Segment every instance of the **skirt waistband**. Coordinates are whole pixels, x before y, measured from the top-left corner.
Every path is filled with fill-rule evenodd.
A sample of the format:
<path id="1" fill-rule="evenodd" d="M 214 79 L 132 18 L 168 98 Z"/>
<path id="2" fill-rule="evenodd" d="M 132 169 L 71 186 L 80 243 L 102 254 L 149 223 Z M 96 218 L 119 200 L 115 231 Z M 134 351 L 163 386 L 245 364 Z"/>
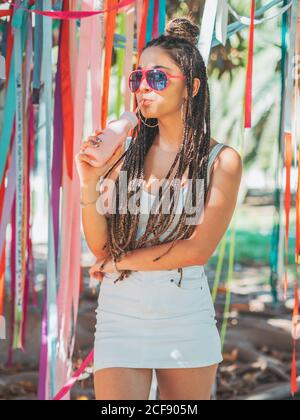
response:
<path id="1" fill-rule="evenodd" d="M 132 270 L 131 278 L 134 279 L 145 280 L 145 281 L 157 279 L 158 280 L 168 279 L 172 277 L 179 279 L 180 277 L 180 268 L 165 270 L 142 271 Z M 194 277 L 197 278 L 201 278 L 205 276 L 204 266 L 191 266 L 187 267 L 182 267 L 182 274 L 183 278 L 186 276 L 190 278 Z M 116 273 L 105 273 L 105 277 L 112 279 L 114 278 L 117 279 L 119 275 Z M 122 281 L 126 281 L 126 277 L 125 279 Z"/>

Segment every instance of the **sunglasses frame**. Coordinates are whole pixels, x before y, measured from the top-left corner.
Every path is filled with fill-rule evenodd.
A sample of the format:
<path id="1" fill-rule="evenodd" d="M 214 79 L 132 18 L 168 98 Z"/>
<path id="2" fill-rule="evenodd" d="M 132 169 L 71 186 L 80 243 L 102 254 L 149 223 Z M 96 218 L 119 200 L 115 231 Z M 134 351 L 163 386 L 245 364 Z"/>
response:
<path id="1" fill-rule="evenodd" d="M 159 68 L 144 68 L 146 69 L 141 69 L 133 70 L 130 74 L 128 78 L 128 86 L 130 90 L 132 93 L 136 93 L 140 90 L 140 86 L 143 80 L 146 79 L 147 83 L 151 90 L 155 91 L 156 92 L 161 92 L 168 88 L 170 83 L 170 79 L 174 78 L 177 79 L 183 79 L 187 78 L 183 75 L 172 75 L 168 73 L 165 69 Z M 167 83 L 165 88 L 160 90 L 153 89 L 150 85 L 147 79 L 147 73 L 152 70 L 153 71 L 157 70 L 164 73 L 166 75 L 167 79 Z M 142 77 L 140 81 L 140 85 L 136 91 L 132 91 L 130 88 L 130 79 L 133 73 L 137 73 L 135 72 L 142 72 Z"/>

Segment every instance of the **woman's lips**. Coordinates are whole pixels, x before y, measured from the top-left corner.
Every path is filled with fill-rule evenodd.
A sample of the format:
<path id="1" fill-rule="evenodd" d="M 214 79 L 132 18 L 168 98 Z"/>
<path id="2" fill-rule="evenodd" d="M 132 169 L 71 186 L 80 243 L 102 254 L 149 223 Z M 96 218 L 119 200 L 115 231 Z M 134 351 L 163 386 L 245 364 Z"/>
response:
<path id="1" fill-rule="evenodd" d="M 141 104 L 143 105 L 141 106 L 148 106 L 154 101 L 150 100 L 142 100 Z"/>

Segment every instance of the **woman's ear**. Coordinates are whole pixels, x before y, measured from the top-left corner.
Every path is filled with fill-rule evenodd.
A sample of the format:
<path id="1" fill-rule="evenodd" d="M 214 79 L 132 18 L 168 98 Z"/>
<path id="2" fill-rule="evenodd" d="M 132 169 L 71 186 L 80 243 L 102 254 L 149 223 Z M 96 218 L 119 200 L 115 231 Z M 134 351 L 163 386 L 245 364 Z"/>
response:
<path id="1" fill-rule="evenodd" d="M 193 97 L 196 96 L 200 88 L 201 83 L 199 78 L 194 78 L 193 87 Z"/>

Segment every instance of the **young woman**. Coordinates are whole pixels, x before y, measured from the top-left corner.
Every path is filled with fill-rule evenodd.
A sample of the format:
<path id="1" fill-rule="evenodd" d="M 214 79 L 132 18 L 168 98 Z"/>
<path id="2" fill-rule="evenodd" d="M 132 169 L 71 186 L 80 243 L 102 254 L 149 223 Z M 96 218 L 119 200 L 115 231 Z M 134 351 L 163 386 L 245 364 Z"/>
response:
<path id="1" fill-rule="evenodd" d="M 152 368 L 156 370 L 160 399 L 186 399 L 209 400 L 219 364 L 222 360 L 220 337 L 216 325 L 215 312 L 204 268 L 229 226 L 236 204 L 242 172 L 242 162 L 239 154 L 234 149 L 212 139 L 210 129 L 210 95 L 205 65 L 197 47 L 199 28 L 188 18 L 174 18 L 167 26 L 165 34 L 145 45 L 139 61 L 139 70 L 132 72 L 129 79 L 129 87 L 136 96 L 140 123 L 124 147 L 120 147 L 104 168 L 96 169 L 88 165 L 84 156 L 84 148 L 98 141 L 94 135 L 85 142 L 76 158 L 80 176 L 83 207 L 83 226 L 88 245 L 97 258 L 97 262 L 89 272 L 101 282 L 95 339 L 95 355 L 94 362 L 96 399 L 148 399 L 152 376 Z M 114 182 L 116 205 L 115 212 L 103 212 L 103 196 L 95 190 L 100 177 Z M 135 211 L 120 211 L 121 193 Z M 126 172 L 127 188 L 122 188 L 120 177 Z M 198 214 L 193 219 L 195 212 L 187 211 L 187 200 Z M 136 180 L 141 180 L 137 189 L 131 188 Z M 180 180 L 177 188 L 169 181 Z M 202 188 L 196 188 L 200 179 Z M 137 194 L 132 202 L 132 192 Z"/>

